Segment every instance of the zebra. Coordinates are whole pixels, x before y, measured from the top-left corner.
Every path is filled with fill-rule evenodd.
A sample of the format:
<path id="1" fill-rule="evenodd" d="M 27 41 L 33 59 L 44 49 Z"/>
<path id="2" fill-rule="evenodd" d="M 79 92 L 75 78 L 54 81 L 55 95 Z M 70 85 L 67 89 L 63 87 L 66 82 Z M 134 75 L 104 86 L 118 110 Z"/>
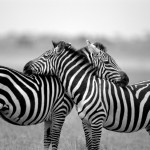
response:
<path id="1" fill-rule="evenodd" d="M 142 128 L 147 128 L 148 124 L 150 118 L 141 117 L 141 113 L 135 113 L 131 108 L 135 106 L 134 110 L 139 109 L 137 110 L 141 112 L 139 108 L 140 103 L 138 102 L 139 97 L 136 97 L 136 91 L 139 92 L 137 87 L 133 85 L 133 86 L 122 87 L 111 82 L 110 81 L 98 78 L 97 73 L 96 75 L 97 70 L 90 64 L 86 57 L 83 58 L 78 51 L 75 50 L 70 44 L 60 41 L 54 49 L 46 52 L 41 56 L 31 61 L 25 66 L 24 71 L 26 73 L 32 73 L 48 74 L 53 72 L 55 74 L 59 77 L 63 85 L 69 96 L 74 102 L 79 116 L 85 126 L 84 128 L 88 150 L 97 150 L 99 149 L 102 129 L 103 127 L 109 130 L 121 132 L 131 132 L 136 131 Z M 143 120 L 145 122 L 143 125 Z"/>
<path id="2" fill-rule="evenodd" d="M 61 129 L 66 116 L 66 105 L 64 101 L 64 89 L 61 83 L 58 78 L 54 75 L 45 76 L 41 75 L 34 75 L 28 76 L 22 73 L 12 69 L 6 67 L 0 66 L 0 116 L 6 121 L 11 124 L 23 126 L 34 125 L 39 123 L 44 122 L 44 149 L 47 150 L 52 142 L 52 149 L 57 150 Z M 69 103 L 70 105 L 73 103 Z"/>
<path id="3" fill-rule="evenodd" d="M 76 106 L 78 114 L 86 128 L 84 128 L 86 139 L 86 143 L 89 150 L 94 149 L 99 149 L 99 142 L 101 137 L 102 127 L 112 130 L 108 125 L 110 121 L 113 117 L 111 116 L 112 112 L 115 107 L 110 107 L 109 104 L 113 103 L 113 99 L 115 99 L 111 97 L 111 94 L 117 97 L 116 93 L 116 89 L 120 89 L 125 92 L 126 87 L 122 87 L 117 85 L 110 81 L 98 78 L 96 73 L 97 69 L 93 68 L 93 67 L 89 62 L 86 57 L 83 58 L 78 51 L 71 47 L 71 45 L 62 41 L 57 44 L 57 45 L 54 49 L 46 52 L 40 57 L 31 61 L 25 66 L 24 71 L 26 73 L 37 73 L 48 74 L 53 72 L 55 74 L 59 77 L 63 85 L 69 96 L 74 102 Z M 110 89 L 111 87 L 115 87 L 114 94 Z M 117 115 L 118 115 L 120 111 L 117 111 Z M 116 126 L 116 122 L 113 126 Z M 117 108 L 120 109 L 120 107 Z M 116 119 L 113 120 L 116 121 Z"/>
<path id="4" fill-rule="evenodd" d="M 100 49 L 98 50 L 101 55 L 99 55 L 98 59 L 95 59 L 91 52 L 89 50 L 91 46 L 91 42 L 90 44 L 88 40 L 87 45 L 88 43 L 88 48 L 87 46 L 80 49 L 77 51 L 81 54 L 79 55 L 83 55 L 87 57 L 89 62 L 94 62 L 94 64 L 98 66 L 99 69 L 98 72 L 102 72 L 100 75 L 100 73 L 98 74 L 100 78 L 105 78 L 114 82 L 121 85 L 122 86 L 126 86 L 128 84 L 129 80 L 127 74 L 122 71 L 121 70 L 112 57 L 106 53 L 105 52 L 106 52 L 105 48 L 101 43 L 97 42 L 93 44 L 93 45 L 97 46 L 92 49 L 96 48 Z M 68 99 L 69 98 L 65 98 L 66 106 L 66 114 L 69 114 L 72 109 L 73 105 L 73 101 Z M 29 74 L 30 71 L 33 72 L 30 70 L 28 68 L 28 73 L 26 71 L 26 66 L 28 67 L 30 63 L 29 61 L 29 64 L 27 63 L 24 68 L 25 72 L 25 73 Z M 87 129 L 87 125 L 83 123 L 83 127 L 86 132 Z M 42 66 L 44 70 L 46 70 L 45 66 L 50 65 L 48 64 Z M 57 43 L 53 42 L 53 46 L 56 47 L 57 45 Z M 37 63 L 36 65 L 37 69 L 39 65 Z M 88 137 L 86 134 L 86 138 Z M 105 51 L 104 52 L 100 52 L 103 51 Z M 104 75 L 101 75 L 102 73 Z M 46 58 L 46 53 L 45 56 Z M 36 72 L 38 72 L 39 70 Z M 104 65 L 101 65 L 102 64 Z M 106 72 L 108 73 L 105 73 Z M 87 144 L 88 146 L 88 143 Z"/>

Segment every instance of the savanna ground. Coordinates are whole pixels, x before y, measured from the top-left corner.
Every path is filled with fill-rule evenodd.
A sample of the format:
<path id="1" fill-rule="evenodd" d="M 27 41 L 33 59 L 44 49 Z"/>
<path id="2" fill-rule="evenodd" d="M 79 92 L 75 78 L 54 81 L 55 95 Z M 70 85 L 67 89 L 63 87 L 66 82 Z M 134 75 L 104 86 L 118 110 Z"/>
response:
<path id="1" fill-rule="evenodd" d="M 149 35 L 143 39 L 138 39 L 127 40 L 119 38 L 113 39 L 102 38 L 80 37 L 75 39 L 71 38 L 50 36 L 42 36 L 38 37 L 32 36 L 22 36 L 11 35 L 0 38 L 0 65 L 2 65 L 16 69 L 22 71 L 24 64 L 31 59 L 35 58 L 41 54 L 45 51 L 51 48 L 51 40 L 55 40 L 57 41 L 61 39 L 72 43 L 75 47 L 79 48 L 85 45 L 85 40 L 88 39 L 92 41 L 100 41 L 105 44 L 108 50 L 108 53 L 112 55 L 115 59 L 120 67 L 127 73 L 130 79 L 130 84 L 140 81 L 150 79 L 150 37 Z M 43 123 L 38 125 L 33 126 L 23 127 L 11 125 L 4 121 L 0 119 L 0 150 L 39 150 L 43 149 Z M 150 139 L 148 133 L 144 130 L 134 133 L 127 134 L 111 132 L 103 129 L 101 144 L 101 148 L 104 150 L 146 150 L 150 149 Z M 77 115 L 75 108 L 71 113 L 66 119 L 62 132 L 60 139 L 59 150 L 86 150 L 84 134 L 82 129 L 81 122 Z"/>

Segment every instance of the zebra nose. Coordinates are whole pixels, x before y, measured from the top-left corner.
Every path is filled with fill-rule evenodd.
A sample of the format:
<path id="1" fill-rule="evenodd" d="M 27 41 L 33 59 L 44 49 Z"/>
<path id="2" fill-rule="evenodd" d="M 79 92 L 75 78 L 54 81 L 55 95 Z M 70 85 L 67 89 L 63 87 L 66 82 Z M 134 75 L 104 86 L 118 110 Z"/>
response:
<path id="1" fill-rule="evenodd" d="M 122 86 L 127 86 L 129 82 L 129 78 L 127 74 L 125 72 L 121 71 L 120 72 L 121 78 L 120 82 Z"/>

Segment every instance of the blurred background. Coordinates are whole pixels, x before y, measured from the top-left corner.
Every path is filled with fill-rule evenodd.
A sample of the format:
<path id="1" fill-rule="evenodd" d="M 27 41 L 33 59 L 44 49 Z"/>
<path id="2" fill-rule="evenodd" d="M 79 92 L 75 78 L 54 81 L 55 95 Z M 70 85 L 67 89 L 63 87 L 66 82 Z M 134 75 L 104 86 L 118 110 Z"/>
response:
<path id="1" fill-rule="evenodd" d="M 93 42 L 100 42 L 104 44 L 108 50 L 108 53 L 115 59 L 117 63 L 128 75 L 130 79 L 130 84 L 141 81 L 150 79 L 150 0 L 20 0 L 0 0 L 0 64 L 17 70 L 22 71 L 24 65 L 30 60 L 40 55 L 44 52 L 52 47 L 51 42 L 53 40 L 55 41 L 64 40 L 71 43 L 75 48 L 80 48 L 86 45 L 86 41 L 87 39 Z M 43 125 L 39 126 L 38 129 L 31 127 L 24 128 L 16 127 L 4 122 L 1 122 L 3 131 L 0 138 L 0 145 L 9 149 L 13 149 L 22 144 L 26 145 L 20 149 L 37 149 L 42 147 L 43 129 Z M 102 141 L 103 147 L 105 149 L 135 149 L 133 142 L 137 145 L 136 149 L 141 149 L 145 150 L 150 148 L 149 140 L 147 133 L 143 131 L 139 133 L 132 134 L 117 134 L 113 132 L 108 132 L 104 130 L 104 137 Z M 85 149 L 85 143 L 82 128 L 75 111 L 69 116 L 70 118 L 66 121 L 61 139 L 60 149 Z M 14 143 L 16 147 L 11 147 L 12 143 Z M 67 136 L 69 140 L 65 140 Z M 28 148 L 29 144 L 32 148 Z M 75 121 L 78 120 L 79 124 Z"/>

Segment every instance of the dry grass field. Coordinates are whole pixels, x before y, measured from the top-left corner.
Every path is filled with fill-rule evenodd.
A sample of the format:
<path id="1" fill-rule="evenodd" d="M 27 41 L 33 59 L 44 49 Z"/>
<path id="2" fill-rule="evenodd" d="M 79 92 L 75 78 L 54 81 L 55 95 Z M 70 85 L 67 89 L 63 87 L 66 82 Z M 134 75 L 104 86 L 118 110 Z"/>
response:
<path id="1" fill-rule="evenodd" d="M 130 84 L 140 81 L 150 79 L 150 37 L 141 40 L 141 39 L 128 40 L 120 39 L 119 40 L 115 39 L 111 40 L 103 38 L 98 38 L 82 37 L 75 39 L 65 38 L 65 42 L 66 41 L 71 42 L 74 46 L 78 48 L 84 46 L 86 38 L 92 41 L 101 41 L 105 44 L 108 49 L 108 53 L 110 53 L 116 60 L 119 66 L 125 71 L 126 71 L 130 79 Z M 0 38 L 0 65 L 7 66 L 21 71 L 25 63 L 31 59 L 35 58 L 41 54 L 45 51 L 51 48 L 51 39 L 55 40 L 59 40 L 59 38 L 46 36 L 35 38 L 37 37 L 20 36 L 22 37 L 14 36 L 9 36 L 7 37 Z M 41 124 L 34 126 L 23 127 L 11 125 L 4 121 L 0 119 L 0 150 L 39 150 L 43 149 L 43 124 Z M 102 135 L 101 145 L 101 149 L 106 150 L 146 150 L 150 149 L 150 139 L 148 133 L 144 130 L 134 133 L 127 134 L 111 132 L 104 129 Z M 86 150 L 84 134 L 82 129 L 81 122 L 77 115 L 75 108 L 71 113 L 66 119 L 62 132 L 60 139 L 59 150 Z M 64 39 L 62 36 L 61 39 Z"/>

